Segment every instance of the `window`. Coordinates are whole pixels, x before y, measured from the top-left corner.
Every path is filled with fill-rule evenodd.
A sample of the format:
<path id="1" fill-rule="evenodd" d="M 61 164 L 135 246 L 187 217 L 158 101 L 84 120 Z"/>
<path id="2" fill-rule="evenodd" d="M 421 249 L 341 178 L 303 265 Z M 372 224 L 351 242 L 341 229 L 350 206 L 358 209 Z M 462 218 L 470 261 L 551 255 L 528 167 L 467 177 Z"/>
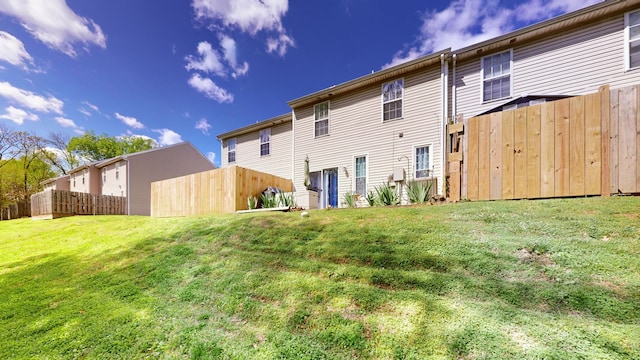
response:
<path id="1" fill-rule="evenodd" d="M 359 194 L 362 196 L 366 196 L 367 188 L 367 156 L 355 157 L 355 193 Z"/>
<path id="2" fill-rule="evenodd" d="M 425 178 L 430 176 L 430 159 L 429 146 L 415 147 L 415 178 Z"/>
<path id="3" fill-rule="evenodd" d="M 115 178 L 116 180 L 119 179 L 119 163 L 116 163 L 115 166 Z"/>
<path id="4" fill-rule="evenodd" d="M 265 156 L 270 154 L 270 136 L 271 132 L 269 127 L 260 131 L 260 154 L 261 156 Z"/>
<path id="5" fill-rule="evenodd" d="M 640 66 L 640 11 L 637 11 L 625 14 L 625 68 L 628 69 L 634 68 Z"/>
<path id="6" fill-rule="evenodd" d="M 234 163 L 236 160 L 236 139 L 234 138 L 232 139 L 227 140 L 227 147 L 228 163 Z"/>
<path id="7" fill-rule="evenodd" d="M 103 176 L 103 183 L 106 183 L 107 179 L 106 172 L 106 168 L 103 168 L 103 172 L 102 170 Z"/>
<path id="8" fill-rule="evenodd" d="M 482 65 L 483 93 L 482 98 L 483 102 L 508 97 L 511 95 L 511 74 L 512 52 L 513 51 L 509 50 L 501 53 L 488 56 L 482 58 Z"/>
<path id="9" fill-rule="evenodd" d="M 329 134 L 329 102 L 325 102 L 320 104 L 314 105 L 314 137 L 317 137 Z"/>
<path id="10" fill-rule="evenodd" d="M 383 120 L 385 121 L 403 117 L 403 79 L 393 81 L 383 84 L 382 89 L 383 115 Z"/>

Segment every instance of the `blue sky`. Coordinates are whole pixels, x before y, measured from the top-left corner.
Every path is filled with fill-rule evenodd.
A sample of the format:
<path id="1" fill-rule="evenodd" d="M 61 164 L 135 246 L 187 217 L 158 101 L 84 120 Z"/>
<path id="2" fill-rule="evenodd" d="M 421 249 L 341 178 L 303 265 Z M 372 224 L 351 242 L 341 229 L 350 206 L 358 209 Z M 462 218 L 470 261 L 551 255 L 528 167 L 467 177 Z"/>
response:
<path id="1" fill-rule="evenodd" d="M 63 132 L 73 136 L 88 130 L 115 136 L 130 135 L 151 137 L 161 146 L 188 140 L 219 166 L 220 146 L 215 135 L 288 112 L 287 101 L 413 58 L 449 47 L 456 49 L 597 2 L 593 0 L 500 0 L 415 1 L 343 0 L 303 1 L 273 0 L 184 0 L 164 1 L 0 0 L 0 122 L 16 130 L 30 131 L 45 137 L 52 132 Z"/>

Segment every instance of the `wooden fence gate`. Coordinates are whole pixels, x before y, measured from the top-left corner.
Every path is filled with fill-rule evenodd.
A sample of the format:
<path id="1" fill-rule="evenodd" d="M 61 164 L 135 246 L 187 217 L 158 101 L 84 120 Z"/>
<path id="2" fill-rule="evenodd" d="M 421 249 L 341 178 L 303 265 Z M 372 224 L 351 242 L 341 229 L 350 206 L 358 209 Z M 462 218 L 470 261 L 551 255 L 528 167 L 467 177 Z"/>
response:
<path id="1" fill-rule="evenodd" d="M 612 193 L 636 193 L 640 191 L 640 115 L 640 88 L 636 86 L 610 91 L 608 86 L 603 86 L 598 93 L 564 99 L 533 106 L 484 115 L 465 120 L 462 140 L 463 156 L 460 192 L 461 197 L 471 200 L 482 200 L 540 198 L 594 195 L 607 196 Z"/>

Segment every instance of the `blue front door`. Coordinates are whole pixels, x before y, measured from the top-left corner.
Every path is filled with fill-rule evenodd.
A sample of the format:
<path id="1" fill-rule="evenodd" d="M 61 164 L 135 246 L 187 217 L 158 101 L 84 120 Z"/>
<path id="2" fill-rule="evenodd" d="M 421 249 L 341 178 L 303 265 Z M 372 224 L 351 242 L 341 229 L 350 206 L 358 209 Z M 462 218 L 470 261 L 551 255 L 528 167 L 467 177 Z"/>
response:
<path id="1" fill-rule="evenodd" d="M 338 206 L 338 171 L 337 167 L 332 169 L 324 169 L 324 182 L 323 186 L 324 194 L 326 201 L 325 203 L 327 206 L 336 207 Z"/>

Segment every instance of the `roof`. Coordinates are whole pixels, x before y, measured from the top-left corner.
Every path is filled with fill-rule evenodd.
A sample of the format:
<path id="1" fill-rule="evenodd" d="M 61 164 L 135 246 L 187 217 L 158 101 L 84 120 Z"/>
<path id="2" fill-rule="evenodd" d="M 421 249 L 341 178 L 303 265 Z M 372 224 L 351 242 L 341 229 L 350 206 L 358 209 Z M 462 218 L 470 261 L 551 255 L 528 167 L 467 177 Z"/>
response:
<path id="1" fill-rule="evenodd" d="M 456 57 L 457 61 L 462 61 L 481 56 L 488 53 L 501 50 L 549 36 L 553 36 L 584 25 L 593 23 L 614 15 L 620 14 L 640 5 L 640 0 L 607 0 L 579 10 L 549 19 L 491 39 L 486 41 L 471 45 L 452 52 Z"/>
<path id="2" fill-rule="evenodd" d="M 291 108 L 296 108 L 302 106 L 324 101 L 334 96 L 349 92 L 383 81 L 392 79 L 408 73 L 440 63 L 441 55 L 447 56 L 450 52 L 450 48 L 425 56 L 395 66 L 330 87 L 290 101 L 288 103 Z"/>
<path id="3" fill-rule="evenodd" d="M 63 176 L 53 177 L 55 178 L 50 178 L 39 183 L 43 185 L 57 181 L 57 180 L 67 178 L 67 180 L 69 179 L 69 175 L 61 175 Z"/>
<path id="4" fill-rule="evenodd" d="M 240 128 L 218 135 L 217 136 L 218 140 L 222 140 L 252 132 L 266 128 L 283 123 L 290 122 L 292 121 L 292 117 L 291 112 L 284 114 L 265 120 Z"/>
<path id="5" fill-rule="evenodd" d="M 96 168 L 101 168 L 119 161 L 145 154 L 153 152 L 161 151 L 165 151 L 171 148 L 182 146 L 189 146 L 195 150 L 196 152 L 209 161 L 206 157 L 199 152 L 191 143 L 187 141 L 188 142 L 183 142 L 161 147 L 159 147 L 148 150 L 127 154 L 122 155 L 112 158 L 101 161 L 96 164 Z"/>
<path id="6" fill-rule="evenodd" d="M 488 110 L 477 115 L 476 116 L 484 115 L 497 112 L 501 112 L 505 110 L 504 108 L 505 106 L 514 105 L 518 107 L 522 107 L 531 106 L 531 101 L 538 101 L 541 103 L 559 100 L 574 96 L 572 95 L 532 95 L 524 94 L 522 95 L 499 104 Z"/>
<path id="7" fill-rule="evenodd" d="M 81 170 L 89 168 L 89 167 L 98 165 L 101 162 L 99 161 L 94 161 L 82 165 L 70 170 L 68 173 L 69 175 L 73 173 L 77 172 Z"/>

